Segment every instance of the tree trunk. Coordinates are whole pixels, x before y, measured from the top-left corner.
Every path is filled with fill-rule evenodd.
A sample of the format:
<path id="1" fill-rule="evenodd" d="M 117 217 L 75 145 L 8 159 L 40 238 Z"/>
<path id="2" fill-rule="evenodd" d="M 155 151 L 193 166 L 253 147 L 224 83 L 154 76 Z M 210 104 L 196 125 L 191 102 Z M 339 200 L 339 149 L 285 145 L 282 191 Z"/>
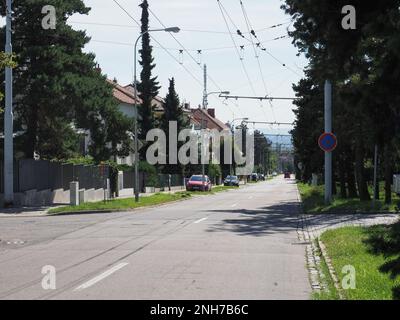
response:
<path id="1" fill-rule="evenodd" d="M 345 162 L 343 157 L 340 157 L 339 162 L 339 172 L 340 190 L 340 195 L 343 199 L 347 198 L 346 181 L 346 174 L 345 176 L 346 167 Z"/>
<path id="2" fill-rule="evenodd" d="M 392 191 L 391 187 L 392 183 L 392 177 L 393 171 L 391 148 L 390 143 L 386 143 L 385 147 L 384 148 L 384 155 L 385 175 L 385 203 L 389 205 L 392 201 Z"/>
<path id="3" fill-rule="evenodd" d="M 359 195 L 360 200 L 363 201 L 367 201 L 371 200 L 370 194 L 369 194 L 367 182 L 365 178 L 364 159 L 364 154 L 360 139 L 357 139 L 355 151 L 356 169 L 356 176 Z"/>
<path id="4" fill-rule="evenodd" d="M 348 197 L 351 198 L 357 198 L 358 196 L 357 190 L 356 187 L 355 176 L 354 171 L 355 173 L 354 166 L 353 162 L 351 158 L 352 157 L 347 157 L 346 160 L 346 177 L 347 181 Z"/>
<path id="5" fill-rule="evenodd" d="M 377 160 L 375 164 L 375 154 L 374 157 L 374 179 L 375 177 L 375 171 L 376 173 L 376 184 L 374 180 L 374 198 L 375 200 L 379 200 L 380 189 L 379 184 L 379 150 L 377 146 L 375 151 L 377 155 Z M 376 169 L 375 167 L 376 165 Z"/>
<path id="6" fill-rule="evenodd" d="M 31 159 L 33 160 L 36 147 L 37 136 L 38 126 L 38 113 L 36 108 L 33 108 L 32 112 L 30 115 L 29 121 L 27 123 L 26 141 L 25 144 L 25 154 L 26 158 Z"/>
<path id="7" fill-rule="evenodd" d="M 332 174 L 332 194 L 336 196 L 337 195 L 337 191 L 336 178 L 334 174 Z"/>

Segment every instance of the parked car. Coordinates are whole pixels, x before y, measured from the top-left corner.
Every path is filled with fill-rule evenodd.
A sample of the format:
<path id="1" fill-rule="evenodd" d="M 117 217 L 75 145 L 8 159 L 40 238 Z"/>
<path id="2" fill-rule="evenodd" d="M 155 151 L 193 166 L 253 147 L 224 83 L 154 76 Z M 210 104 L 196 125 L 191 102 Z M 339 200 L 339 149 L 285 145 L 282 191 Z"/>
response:
<path id="1" fill-rule="evenodd" d="M 265 181 L 266 179 L 264 174 L 259 174 L 259 180 L 261 181 Z"/>
<path id="2" fill-rule="evenodd" d="M 205 176 L 203 181 L 203 176 L 201 175 L 193 175 L 188 181 L 186 185 L 186 190 L 189 191 L 204 191 L 211 191 L 212 187 L 211 181 L 208 176 Z"/>
<path id="3" fill-rule="evenodd" d="M 273 172 L 272 175 L 274 177 L 276 177 L 278 175 L 277 172 Z"/>
<path id="4" fill-rule="evenodd" d="M 285 180 L 286 179 L 290 179 L 291 177 L 291 173 L 289 172 L 285 172 L 284 175 Z"/>
<path id="5" fill-rule="evenodd" d="M 239 180 L 237 176 L 230 176 L 230 175 L 226 177 L 224 181 L 224 186 L 235 186 L 239 187 Z"/>
<path id="6" fill-rule="evenodd" d="M 259 180 L 258 174 L 256 173 L 252 173 L 250 177 L 250 180 L 256 182 Z"/>

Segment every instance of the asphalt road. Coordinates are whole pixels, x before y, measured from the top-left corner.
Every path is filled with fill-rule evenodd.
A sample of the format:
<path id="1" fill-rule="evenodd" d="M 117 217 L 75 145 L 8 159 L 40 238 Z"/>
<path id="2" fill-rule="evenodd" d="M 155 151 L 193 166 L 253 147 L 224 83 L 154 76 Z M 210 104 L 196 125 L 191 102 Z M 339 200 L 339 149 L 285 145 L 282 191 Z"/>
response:
<path id="1" fill-rule="evenodd" d="M 305 245 L 299 242 L 297 228 L 299 211 L 296 185 L 293 180 L 286 180 L 279 177 L 273 180 L 210 196 L 201 196 L 185 201 L 154 208 L 125 213 L 26 218 L 18 217 L 0 218 L 0 299 L 306 299 L 310 298 L 311 289 L 305 264 Z M 49 274 L 42 274 L 43 266 L 54 266 L 56 271 L 56 289 L 43 289 L 42 282 L 46 283 Z"/>

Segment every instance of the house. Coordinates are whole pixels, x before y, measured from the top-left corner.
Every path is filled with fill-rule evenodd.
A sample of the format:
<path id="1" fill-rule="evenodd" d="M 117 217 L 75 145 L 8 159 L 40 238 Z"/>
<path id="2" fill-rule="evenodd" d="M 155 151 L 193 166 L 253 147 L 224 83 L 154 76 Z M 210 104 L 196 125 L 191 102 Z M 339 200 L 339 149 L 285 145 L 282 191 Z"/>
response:
<path id="1" fill-rule="evenodd" d="M 223 122 L 216 118 L 215 109 L 211 108 L 206 110 L 199 107 L 200 108 L 194 109 L 190 109 L 190 115 L 189 115 L 191 123 L 194 127 L 195 130 L 199 130 L 202 128 L 210 130 L 214 130 L 215 129 L 221 132 L 225 131 L 230 132 L 229 126 L 223 123 Z M 203 122 L 203 126 L 201 125 Z"/>
<path id="2" fill-rule="evenodd" d="M 210 108 L 206 110 L 200 108 L 194 109 L 190 108 L 190 104 L 184 103 L 182 107 L 186 116 L 189 120 L 193 130 L 197 131 L 201 130 L 203 122 L 203 127 L 209 130 L 215 129 L 221 132 L 225 131 L 230 132 L 230 128 L 216 117 L 214 108 Z M 135 108 L 135 102 L 137 107 L 140 108 L 142 101 L 138 95 L 135 100 L 135 90 L 132 84 L 122 86 L 116 82 L 118 81 L 107 80 L 113 87 L 113 93 L 114 97 L 118 103 L 119 110 L 126 116 L 133 119 L 138 116 L 137 112 L 137 108 Z M 158 96 L 153 99 L 153 102 L 155 117 L 160 118 L 165 111 L 164 106 L 166 101 L 162 98 Z M 115 161 L 119 164 L 133 165 L 134 163 L 135 156 L 133 152 L 128 157 L 116 157 Z M 91 140 L 90 137 L 90 133 L 86 132 L 84 142 L 84 154 L 88 154 L 89 145 Z M 134 146 L 133 136 L 131 146 L 133 150 Z"/>
<path id="3" fill-rule="evenodd" d="M 153 99 L 152 103 L 154 107 L 155 116 L 156 118 L 160 118 L 164 112 L 164 108 L 165 100 L 162 98 L 158 96 L 157 96 Z M 133 85 L 131 84 L 124 86 L 123 88 L 128 91 L 132 94 L 134 95 L 135 90 Z"/>
<path id="4" fill-rule="evenodd" d="M 129 86 L 124 87 L 120 85 L 115 81 L 106 80 L 113 86 L 113 93 L 114 97 L 119 103 L 118 107 L 121 112 L 125 115 L 130 118 L 134 118 L 137 116 L 135 108 L 135 102 L 134 89 L 130 90 Z M 141 105 L 142 101 L 138 96 L 136 99 L 136 103 L 139 107 Z"/>
<path id="5" fill-rule="evenodd" d="M 133 119 L 137 116 L 137 108 L 134 107 L 136 102 L 137 107 L 140 107 L 142 101 L 138 96 L 135 100 L 134 91 L 122 86 L 117 83 L 117 81 L 107 80 L 107 82 L 113 86 L 113 95 L 118 104 L 118 109 L 126 116 Z M 133 151 L 128 157 L 116 157 L 115 161 L 119 164 L 133 165 L 135 157 Z M 91 142 L 90 132 L 85 132 L 84 145 L 84 154 L 88 154 L 89 146 Z M 133 136 L 131 145 L 132 151 L 134 146 Z"/>
<path id="6" fill-rule="evenodd" d="M 118 102 L 118 107 L 121 112 L 126 116 L 133 119 L 138 116 L 137 112 L 137 108 L 135 108 L 135 101 L 137 106 L 139 109 L 142 102 L 139 96 L 138 98 L 139 92 L 135 100 L 135 87 L 131 84 L 124 86 L 119 85 L 116 81 L 107 80 L 113 87 L 113 93 L 114 97 Z M 156 117 L 161 117 L 164 112 L 164 99 L 158 96 L 153 99 L 154 111 Z M 125 157 L 116 157 L 115 161 L 119 164 L 133 165 L 135 157 L 134 151 L 129 156 Z M 133 150 L 134 146 L 133 140 L 131 146 Z"/>

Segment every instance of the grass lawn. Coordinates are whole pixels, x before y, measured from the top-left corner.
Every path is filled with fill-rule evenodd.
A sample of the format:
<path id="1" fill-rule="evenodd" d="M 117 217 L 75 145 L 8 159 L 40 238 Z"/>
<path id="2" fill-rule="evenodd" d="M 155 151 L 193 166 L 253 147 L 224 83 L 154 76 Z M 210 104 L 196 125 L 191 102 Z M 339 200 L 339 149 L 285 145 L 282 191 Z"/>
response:
<path id="1" fill-rule="evenodd" d="M 189 198 L 191 194 L 187 192 L 181 192 L 173 194 L 160 193 L 147 197 L 141 197 L 139 203 L 136 203 L 133 197 L 131 198 L 111 200 L 105 202 L 103 201 L 91 203 L 85 203 L 78 206 L 68 206 L 56 208 L 49 210 L 50 214 L 58 213 L 71 212 L 95 211 L 102 210 L 106 211 L 109 210 L 127 210 L 136 208 L 149 206 L 161 204 L 183 199 Z"/>
<path id="2" fill-rule="evenodd" d="M 193 195 L 209 195 L 225 191 L 232 189 L 237 189 L 237 187 L 223 186 L 217 186 L 213 187 L 211 192 L 192 192 L 184 191 L 170 194 L 166 193 L 158 193 L 154 195 L 146 197 L 141 197 L 139 203 L 136 203 L 133 197 L 131 198 L 110 200 L 105 202 L 103 201 L 91 203 L 85 203 L 78 206 L 67 206 L 56 208 L 49 210 L 48 214 L 53 214 L 71 212 L 99 211 L 118 210 L 128 210 L 143 207 L 162 204 L 170 202 L 189 198 Z"/>
<path id="3" fill-rule="evenodd" d="M 324 259 L 323 258 L 321 251 L 318 251 L 317 255 L 321 258 L 319 268 L 321 268 L 322 273 L 324 277 L 325 278 L 321 278 L 319 275 L 319 280 L 326 288 L 326 290 L 322 290 L 319 292 L 313 292 L 312 297 L 312 299 L 317 300 L 337 300 L 339 299 L 339 295 L 336 289 L 333 281 L 329 274 L 329 270 L 327 265 Z M 318 248 L 318 242 L 319 241 L 315 240 L 315 244 Z"/>
<path id="4" fill-rule="evenodd" d="M 357 213 L 364 213 L 371 212 L 375 213 L 380 212 L 398 212 L 400 204 L 400 197 L 393 193 L 393 201 L 391 205 L 384 204 L 384 193 L 383 188 L 380 188 L 380 200 L 375 202 L 371 201 L 361 201 L 358 199 L 343 199 L 337 196 L 334 196 L 332 204 L 327 207 L 324 203 L 324 186 L 319 186 L 315 187 L 302 183 L 298 183 L 298 186 L 302 201 L 304 211 L 307 213 L 340 213 L 344 212 Z"/>
<path id="5" fill-rule="evenodd" d="M 321 239 L 325 245 L 328 254 L 332 260 L 332 264 L 339 279 L 340 284 L 346 274 L 342 274 L 342 267 L 349 265 L 354 266 L 356 273 L 356 289 L 341 290 L 347 300 L 377 300 L 400 299 L 400 223 L 388 226 L 383 225 L 368 227 L 346 227 L 334 230 L 329 230 L 322 234 Z M 328 299 L 337 297 L 333 292 L 329 295 L 318 297 Z M 331 291 L 336 289 L 330 287 Z"/>

